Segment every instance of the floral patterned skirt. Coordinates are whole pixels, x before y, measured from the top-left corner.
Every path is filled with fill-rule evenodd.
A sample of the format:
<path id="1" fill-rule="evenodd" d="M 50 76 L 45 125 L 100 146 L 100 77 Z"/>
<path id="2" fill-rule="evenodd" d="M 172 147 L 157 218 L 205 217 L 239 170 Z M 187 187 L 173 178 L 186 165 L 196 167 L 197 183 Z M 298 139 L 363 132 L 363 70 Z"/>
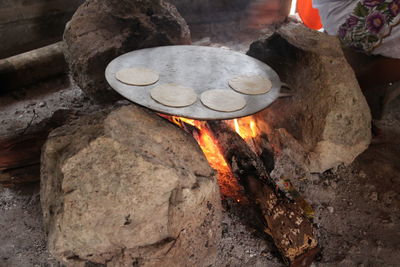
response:
<path id="1" fill-rule="evenodd" d="M 400 24 L 400 0 L 359 0 L 359 1 L 352 13 L 340 27 L 339 30 L 339 37 L 344 45 L 359 51 L 370 53 L 376 48 L 381 45 L 385 37 L 389 36 L 396 25 Z M 400 47 L 400 38 L 398 44 Z"/>

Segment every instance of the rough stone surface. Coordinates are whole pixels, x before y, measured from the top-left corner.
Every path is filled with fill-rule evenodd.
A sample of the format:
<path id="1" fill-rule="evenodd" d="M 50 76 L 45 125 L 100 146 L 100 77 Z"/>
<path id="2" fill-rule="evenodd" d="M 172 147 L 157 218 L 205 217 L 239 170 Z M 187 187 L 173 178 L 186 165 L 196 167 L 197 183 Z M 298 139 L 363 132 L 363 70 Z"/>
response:
<path id="1" fill-rule="evenodd" d="M 149 47 L 178 44 L 191 44 L 189 28 L 174 6 L 163 0 L 142 1 L 138 0 L 88 0 L 78 9 L 71 20 L 67 25 L 64 35 L 64 39 L 66 43 L 65 53 L 73 78 L 85 93 L 92 98 L 101 102 L 109 102 L 119 97 L 108 85 L 104 76 L 104 72 L 107 65 L 111 60 L 120 55 L 133 50 Z"/>
<path id="2" fill-rule="evenodd" d="M 51 133 L 42 153 L 41 184 L 41 199 L 48 242 L 48 247 L 51 254 L 68 265 L 75 266 L 89 262 L 103 264 L 110 266 L 208 266 L 214 262 L 220 237 L 221 209 L 219 190 L 212 170 L 194 139 L 177 127 L 149 112 L 135 106 L 126 106 L 110 112 L 105 111 L 84 117 L 70 124 L 57 129 Z"/>
<path id="3" fill-rule="evenodd" d="M 269 108 L 258 115 L 260 125 L 264 121 L 272 142 L 278 149 L 311 172 L 321 172 L 334 167 L 342 163 L 349 164 L 362 152 L 368 147 L 371 139 L 370 123 L 371 119 L 370 111 L 353 72 L 345 58 L 339 42 L 337 38 L 310 30 L 300 24 L 290 23 L 283 25 L 272 34 L 252 44 L 247 54 L 265 62 L 277 71 L 282 81 L 290 85 L 294 91 L 294 96 L 290 98 L 283 98 L 277 101 Z"/>

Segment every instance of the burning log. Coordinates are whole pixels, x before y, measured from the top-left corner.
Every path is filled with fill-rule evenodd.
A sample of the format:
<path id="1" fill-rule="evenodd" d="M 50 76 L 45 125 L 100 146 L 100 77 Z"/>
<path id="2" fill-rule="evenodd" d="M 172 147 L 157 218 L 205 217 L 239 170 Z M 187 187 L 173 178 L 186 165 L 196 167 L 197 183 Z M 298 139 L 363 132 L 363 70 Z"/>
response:
<path id="1" fill-rule="evenodd" d="M 317 243 L 313 233 L 312 223 L 307 218 L 304 212 L 296 201 L 289 200 L 283 193 L 278 190 L 275 184 L 260 157 L 254 152 L 250 148 L 242 138 L 223 122 L 209 122 L 208 125 L 219 145 L 221 151 L 227 161 L 243 186 L 248 196 L 261 210 L 265 225 L 263 231 L 270 235 L 285 260 L 289 262 L 291 266 L 309 266 L 318 252 Z"/>
<path id="2" fill-rule="evenodd" d="M 239 134 L 241 138 L 245 140 L 248 145 L 257 155 L 261 160 L 267 171 L 269 174 L 274 168 L 274 150 L 271 145 L 267 136 L 265 127 L 259 127 L 259 121 L 253 116 L 236 119 L 232 121 L 225 121 L 230 122 L 229 126 L 233 129 Z"/>
<path id="3" fill-rule="evenodd" d="M 218 174 L 218 182 L 221 194 L 223 198 L 229 198 L 234 199 L 238 202 L 246 201 L 243 196 L 242 189 L 227 163 L 224 157 L 216 144 L 212 133 L 208 127 L 206 121 L 198 121 L 181 117 L 177 117 L 160 114 L 157 114 L 175 124 L 193 136 L 198 143 L 212 168 L 216 170 Z"/>

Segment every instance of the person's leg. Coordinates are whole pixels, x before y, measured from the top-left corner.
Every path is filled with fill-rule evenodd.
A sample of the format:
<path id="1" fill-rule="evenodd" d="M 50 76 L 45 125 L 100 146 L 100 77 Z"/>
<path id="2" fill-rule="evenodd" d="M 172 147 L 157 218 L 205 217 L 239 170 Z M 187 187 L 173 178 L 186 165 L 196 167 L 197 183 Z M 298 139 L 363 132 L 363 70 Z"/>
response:
<path id="1" fill-rule="evenodd" d="M 369 67 L 364 68 L 362 72 L 358 73 L 358 79 L 360 86 L 363 90 L 371 107 L 372 114 L 375 119 L 381 118 L 386 106 L 399 95 L 398 86 L 391 86 L 391 84 L 398 83 L 400 80 L 400 59 L 396 59 L 383 57 L 379 57 L 371 63 Z"/>
<path id="2" fill-rule="evenodd" d="M 365 68 L 359 73 L 357 75 L 359 82 L 361 87 L 372 87 L 384 84 L 394 83 L 400 80 L 400 59 L 389 58 L 383 57 L 379 57 L 371 63 L 369 67 Z"/>
<path id="3" fill-rule="evenodd" d="M 349 49 L 344 49 L 345 55 L 348 62 L 354 70 L 357 79 L 370 107 L 372 115 L 374 119 L 380 119 L 383 113 L 385 106 L 399 95 L 400 91 L 397 86 L 390 86 L 391 83 L 400 84 L 400 59 L 396 59 L 373 55 L 369 56 L 363 53 L 355 52 Z"/>

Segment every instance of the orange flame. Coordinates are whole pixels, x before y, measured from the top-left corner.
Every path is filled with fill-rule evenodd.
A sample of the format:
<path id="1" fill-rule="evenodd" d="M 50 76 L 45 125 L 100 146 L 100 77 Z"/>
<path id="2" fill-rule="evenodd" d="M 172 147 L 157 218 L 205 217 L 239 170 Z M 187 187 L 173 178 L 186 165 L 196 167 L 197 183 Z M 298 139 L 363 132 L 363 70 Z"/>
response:
<path id="1" fill-rule="evenodd" d="M 222 196 L 234 199 L 238 202 L 243 202 L 244 198 L 241 192 L 241 188 L 238 182 L 225 159 L 222 154 L 215 139 L 209 129 L 203 128 L 200 133 L 199 137 L 197 139 L 198 142 L 211 167 L 217 171 L 218 175 L 218 182 L 220 186 L 220 189 Z"/>
<path id="2" fill-rule="evenodd" d="M 231 198 L 239 202 L 245 201 L 245 198 L 242 193 L 241 194 L 242 189 L 230 168 L 218 146 L 217 140 L 214 138 L 212 133 L 209 129 L 204 121 L 200 121 L 184 118 L 182 117 L 168 116 L 160 114 L 159 115 L 169 120 L 177 125 L 183 129 L 185 123 L 194 127 L 199 130 L 198 134 L 194 134 L 194 137 L 198 143 L 201 148 L 211 167 L 217 171 L 218 175 L 218 181 L 220 188 L 221 193 L 223 197 Z"/>
<path id="3" fill-rule="evenodd" d="M 243 139 L 247 141 L 249 139 L 255 138 L 259 133 L 256 123 L 253 117 L 249 116 L 250 117 L 246 117 L 238 119 L 234 119 L 233 122 L 233 127 L 232 127 L 232 123 L 230 123 L 231 126 Z"/>
<path id="4" fill-rule="evenodd" d="M 159 114 L 161 116 L 169 120 L 184 129 L 184 124 L 191 125 L 199 130 L 198 134 L 194 134 L 194 136 L 201 148 L 211 167 L 217 171 L 218 175 L 218 182 L 222 196 L 234 199 L 239 202 L 246 200 L 242 193 L 242 189 L 225 159 L 218 146 L 217 140 L 216 140 L 204 121 L 199 121 L 180 117 L 170 116 Z M 229 125 L 246 141 L 251 143 L 258 134 L 259 130 L 253 117 L 246 117 L 244 118 L 231 120 L 225 122 Z"/>

